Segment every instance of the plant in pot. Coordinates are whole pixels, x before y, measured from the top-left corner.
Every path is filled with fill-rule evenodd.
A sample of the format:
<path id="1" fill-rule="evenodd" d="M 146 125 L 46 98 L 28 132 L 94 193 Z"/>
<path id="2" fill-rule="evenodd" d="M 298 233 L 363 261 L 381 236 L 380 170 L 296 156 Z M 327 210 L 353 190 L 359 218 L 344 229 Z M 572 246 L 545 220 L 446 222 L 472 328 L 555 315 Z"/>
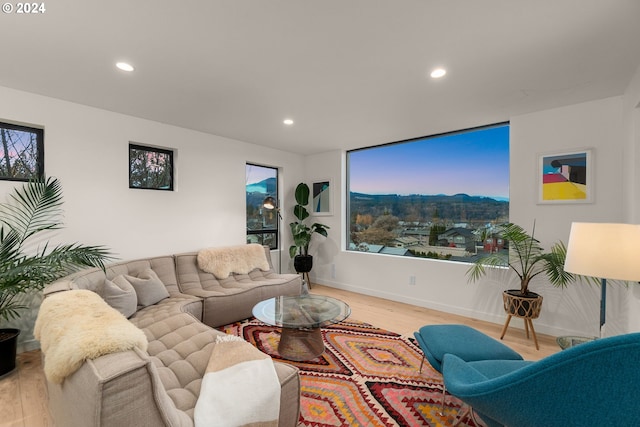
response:
<path id="1" fill-rule="evenodd" d="M 509 248 L 508 253 L 502 252 L 492 252 L 480 257 L 468 270 L 467 274 L 470 281 L 476 281 L 487 274 L 487 267 L 507 267 L 518 276 L 520 283 L 520 289 L 506 290 L 503 296 L 506 310 L 508 314 L 526 318 L 536 318 L 539 312 L 542 301 L 542 297 L 529 289 L 530 281 L 540 274 L 544 274 L 552 285 L 562 287 L 576 280 L 577 276 L 564 271 L 564 263 L 566 256 L 566 246 L 560 241 L 554 244 L 549 251 L 545 252 L 539 241 L 534 237 L 535 231 L 535 222 L 531 235 L 519 225 L 509 223 L 503 226 L 498 236 L 508 243 Z"/>
<path id="2" fill-rule="evenodd" d="M 309 199 L 310 191 L 308 185 L 304 183 L 299 183 L 295 190 L 295 197 L 296 203 L 293 212 L 298 221 L 290 223 L 290 226 L 293 238 L 293 244 L 289 249 L 290 257 L 294 258 L 294 267 L 298 273 L 307 273 L 312 270 L 313 260 L 312 256 L 308 254 L 309 248 L 313 233 L 317 233 L 323 236 L 327 237 L 327 232 L 328 226 L 318 223 L 314 223 L 310 226 L 304 222 L 310 215 L 306 208 L 309 203 Z"/>
<path id="3" fill-rule="evenodd" d="M 40 290 L 47 284 L 85 266 L 97 266 L 104 268 L 104 261 L 111 258 L 106 248 L 99 246 L 86 246 L 76 243 L 56 246 L 51 249 L 41 233 L 62 228 L 62 189 L 58 180 L 51 177 L 47 179 L 32 180 L 10 193 L 8 203 L 0 203 L 0 324 L 19 318 L 20 312 L 29 308 L 22 300 L 26 294 Z M 4 375 L 15 368 L 17 338 L 20 332 L 17 328 L 0 329 L 0 375 Z"/>

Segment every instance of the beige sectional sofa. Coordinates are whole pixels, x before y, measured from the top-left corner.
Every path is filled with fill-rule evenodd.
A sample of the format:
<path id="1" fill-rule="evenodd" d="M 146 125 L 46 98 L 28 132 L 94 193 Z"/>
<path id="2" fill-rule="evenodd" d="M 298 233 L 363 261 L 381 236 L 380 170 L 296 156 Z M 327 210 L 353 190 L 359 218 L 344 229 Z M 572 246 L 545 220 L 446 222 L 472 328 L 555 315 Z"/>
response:
<path id="1" fill-rule="evenodd" d="M 117 263 L 107 267 L 106 273 L 99 269 L 83 270 L 48 286 L 45 290 L 46 296 L 73 289 L 89 289 L 104 297 L 106 279 L 116 281 L 118 276 L 138 277 L 151 269 L 164 284 L 168 297 L 145 307 L 137 306 L 129 321 L 144 332 L 149 344 L 146 352 L 137 348 L 104 355 L 85 362 L 59 385 L 48 380 L 49 408 L 56 425 L 68 427 L 79 426 L 194 426 L 193 415 L 202 379 L 217 337 L 223 333 L 212 328 L 250 317 L 252 308 L 258 301 L 278 295 L 296 295 L 301 293 L 302 281 L 298 275 L 274 273 L 269 252 L 265 247 L 265 253 L 270 267 L 269 271 L 254 270 L 247 274 L 233 274 L 221 280 L 199 269 L 196 259 L 197 253 L 164 256 Z M 281 389 L 279 426 L 294 426 L 298 424 L 300 391 L 299 375 L 296 368 L 288 364 L 274 362 Z M 252 409 L 238 402 L 238 409 L 246 412 Z"/>

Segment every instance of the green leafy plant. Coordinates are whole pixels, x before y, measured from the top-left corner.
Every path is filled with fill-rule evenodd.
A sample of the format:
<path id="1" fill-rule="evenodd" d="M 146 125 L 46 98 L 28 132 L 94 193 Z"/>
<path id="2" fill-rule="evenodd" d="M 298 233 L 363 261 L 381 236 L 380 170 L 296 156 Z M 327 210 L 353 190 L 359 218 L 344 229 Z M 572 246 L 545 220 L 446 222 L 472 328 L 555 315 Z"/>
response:
<path id="1" fill-rule="evenodd" d="M 290 226 L 293 237 L 293 244 L 289 249 L 291 259 L 297 255 L 308 255 L 309 246 L 313 233 L 317 233 L 323 236 L 327 236 L 327 230 L 331 227 L 318 223 L 314 223 L 309 227 L 304 221 L 310 215 L 306 208 L 309 202 L 309 197 L 310 191 L 308 185 L 304 183 L 300 183 L 296 188 L 295 193 L 296 204 L 293 210 L 294 214 L 298 221 L 290 223 Z"/>
<path id="2" fill-rule="evenodd" d="M 562 287 L 577 280 L 577 276 L 564 271 L 564 263 L 566 256 L 566 247 L 563 242 L 559 241 L 552 246 L 549 252 L 545 252 L 540 243 L 534 236 L 535 232 L 535 222 L 531 235 L 520 226 L 512 223 L 507 223 L 497 235 L 508 242 L 509 248 L 508 254 L 501 252 L 491 253 L 481 257 L 468 269 L 467 274 L 470 281 L 476 281 L 487 273 L 486 267 L 508 267 L 517 274 L 520 281 L 520 291 L 522 295 L 529 295 L 529 283 L 534 277 L 544 273 L 553 286 Z"/>
<path id="3" fill-rule="evenodd" d="M 35 290 L 40 290 L 47 284 L 85 266 L 96 266 L 104 268 L 104 261 L 111 259 L 108 250 L 102 246 L 85 246 L 77 243 L 61 245 L 50 248 L 48 242 L 42 243 L 40 233 L 62 228 L 62 189 L 58 180 L 51 177 L 47 179 L 33 180 L 16 189 L 9 196 L 9 202 L 0 204 L 0 319 L 7 321 L 18 317 L 21 310 L 29 308 L 20 301 L 24 293 Z"/>

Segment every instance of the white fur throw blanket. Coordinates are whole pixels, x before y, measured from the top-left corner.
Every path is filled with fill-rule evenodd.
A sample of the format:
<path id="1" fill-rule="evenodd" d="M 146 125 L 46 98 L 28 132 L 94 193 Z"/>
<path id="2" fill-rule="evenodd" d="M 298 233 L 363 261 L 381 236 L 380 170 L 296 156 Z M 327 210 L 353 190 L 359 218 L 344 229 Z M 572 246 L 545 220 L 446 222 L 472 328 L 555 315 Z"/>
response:
<path id="1" fill-rule="evenodd" d="M 111 307 L 97 294 L 88 290 L 71 290 L 53 294 L 43 300 L 35 325 L 34 336 L 40 341 L 44 359 L 44 369 L 47 379 L 54 383 L 62 383 L 66 377 L 76 371 L 86 359 L 94 359 L 102 355 L 137 348 L 147 351 L 148 342 L 144 333 L 130 322 L 120 313 Z"/>
<path id="2" fill-rule="evenodd" d="M 277 427 L 280 407 L 280 383 L 271 358 L 240 337 L 228 335 L 218 337 L 208 363 L 194 411 L 194 419 L 195 427 L 237 427 L 241 426 L 262 427 Z"/>
<path id="3" fill-rule="evenodd" d="M 199 252 L 197 256 L 197 260 L 199 268 L 207 272 L 214 274 L 217 279 L 226 279 L 231 273 L 242 274 L 247 274 L 254 269 L 259 268 L 264 271 L 268 271 L 270 267 L 264 251 L 264 247 L 258 244 L 248 244 L 236 246 L 204 249 Z"/>

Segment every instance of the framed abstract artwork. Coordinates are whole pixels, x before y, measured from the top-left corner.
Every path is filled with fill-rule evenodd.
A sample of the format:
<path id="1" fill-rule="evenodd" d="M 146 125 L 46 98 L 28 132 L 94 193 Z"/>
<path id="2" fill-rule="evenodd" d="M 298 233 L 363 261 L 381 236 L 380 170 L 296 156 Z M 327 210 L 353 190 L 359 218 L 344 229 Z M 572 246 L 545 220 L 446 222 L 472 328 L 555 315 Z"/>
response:
<path id="1" fill-rule="evenodd" d="M 321 216 L 327 216 L 332 215 L 332 189 L 331 180 L 330 179 L 313 182 L 311 192 L 312 190 L 312 215 Z"/>
<path id="2" fill-rule="evenodd" d="M 543 204 L 588 203 L 593 202 L 593 161 L 591 148 L 581 150 L 543 154 L 539 155 L 538 164 L 538 203 Z"/>

